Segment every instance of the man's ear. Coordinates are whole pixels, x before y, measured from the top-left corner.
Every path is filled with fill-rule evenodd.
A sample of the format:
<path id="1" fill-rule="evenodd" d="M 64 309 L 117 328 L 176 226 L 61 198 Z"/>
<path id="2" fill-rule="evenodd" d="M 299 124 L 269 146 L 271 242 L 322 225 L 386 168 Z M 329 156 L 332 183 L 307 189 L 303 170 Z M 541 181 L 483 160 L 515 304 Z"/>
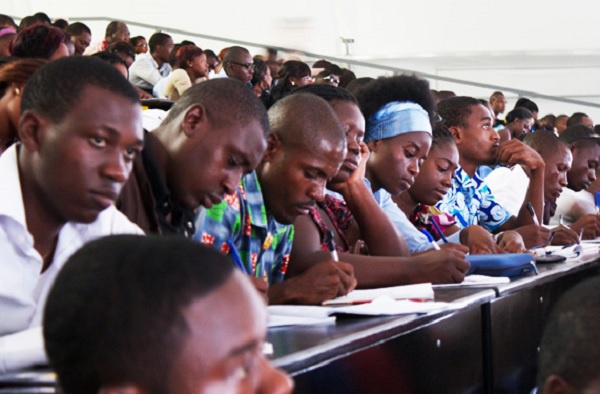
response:
<path id="1" fill-rule="evenodd" d="M 276 134 L 270 133 L 267 139 L 267 147 L 262 159 L 263 162 L 268 162 L 272 160 L 275 156 L 282 148 L 282 142 Z"/>
<path id="2" fill-rule="evenodd" d="M 105 388 L 101 388 L 97 394 L 147 394 L 147 391 L 136 386 L 130 385 L 125 385 L 121 386 L 114 386 Z"/>
<path id="3" fill-rule="evenodd" d="M 205 125 L 208 121 L 206 115 L 205 107 L 200 104 L 194 104 L 187 109 L 184 115 L 182 123 L 182 129 L 185 135 L 189 137 L 199 132 L 202 128 L 201 126 Z"/>
<path id="4" fill-rule="evenodd" d="M 46 130 L 48 126 L 48 122 L 49 121 L 30 110 L 26 110 L 20 117 L 18 129 L 18 135 L 22 145 L 29 151 L 38 151 L 42 142 L 45 137 Z"/>
<path id="5" fill-rule="evenodd" d="M 449 130 L 455 141 L 455 142 L 457 145 L 461 143 L 463 134 L 461 128 L 457 126 L 451 126 L 453 127 L 449 127 Z"/>

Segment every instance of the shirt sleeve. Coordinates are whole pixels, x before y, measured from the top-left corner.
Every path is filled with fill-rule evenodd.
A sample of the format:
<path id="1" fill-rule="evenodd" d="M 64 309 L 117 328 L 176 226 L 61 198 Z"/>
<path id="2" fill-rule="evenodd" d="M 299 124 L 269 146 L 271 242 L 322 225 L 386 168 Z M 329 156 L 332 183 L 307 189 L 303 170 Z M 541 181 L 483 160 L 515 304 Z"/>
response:
<path id="1" fill-rule="evenodd" d="M 484 185 L 480 190 L 480 204 L 478 214 L 479 224 L 487 230 L 493 232 L 510 219 L 510 214 L 499 204 L 495 200 L 493 195 L 487 185 Z"/>
<path id="2" fill-rule="evenodd" d="M 391 195 L 378 191 L 375 195 L 376 200 L 404 238 L 406 241 L 410 252 L 413 253 L 423 252 L 432 249 L 433 247 L 424 234 L 417 230 L 415 226 L 414 226 L 391 198 Z"/>
<path id="3" fill-rule="evenodd" d="M 42 326 L 36 327 L 12 334 L 0 337 L 0 374 L 20 370 L 26 368 L 30 368 L 34 366 L 47 364 L 47 360 L 44 348 L 44 344 L 42 332 Z"/>
<path id="4" fill-rule="evenodd" d="M 277 244 L 274 250 L 274 263 L 271 269 L 268 280 L 269 285 L 282 282 L 285 276 L 289 262 L 291 253 L 294 235 L 294 227 L 290 225 L 283 228 L 276 234 L 274 243 L 276 242 Z"/>

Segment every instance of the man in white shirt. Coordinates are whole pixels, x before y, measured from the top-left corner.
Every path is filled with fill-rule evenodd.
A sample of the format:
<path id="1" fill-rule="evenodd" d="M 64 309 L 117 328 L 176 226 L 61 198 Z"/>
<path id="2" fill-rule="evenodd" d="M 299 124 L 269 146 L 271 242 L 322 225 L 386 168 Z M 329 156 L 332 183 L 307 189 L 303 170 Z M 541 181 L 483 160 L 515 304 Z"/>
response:
<path id="1" fill-rule="evenodd" d="M 136 86 L 152 94 L 153 87 L 163 78 L 167 77 L 171 73 L 172 69 L 169 63 L 169 56 L 174 47 L 173 39 L 165 33 L 154 33 L 149 40 L 149 52 L 138 56 L 129 69 L 129 81 Z"/>
<path id="2" fill-rule="evenodd" d="M 120 233 L 141 233 L 140 229 L 118 212 L 113 204 L 130 172 L 133 158 L 142 150 L 141 108 L 135 90 L 115 68 L 98 59 L 90 57 L 69 57 L 49 63 L 30 78 L 23 91 L 19 129 L 20 143 L 7 150 L 0 158 L 0 257 L 0 373 L 44 361 L 40 328 L 42 311 L 47 294 L 58 272 L 68 257 L 86 242 L 105 235 Z"/>

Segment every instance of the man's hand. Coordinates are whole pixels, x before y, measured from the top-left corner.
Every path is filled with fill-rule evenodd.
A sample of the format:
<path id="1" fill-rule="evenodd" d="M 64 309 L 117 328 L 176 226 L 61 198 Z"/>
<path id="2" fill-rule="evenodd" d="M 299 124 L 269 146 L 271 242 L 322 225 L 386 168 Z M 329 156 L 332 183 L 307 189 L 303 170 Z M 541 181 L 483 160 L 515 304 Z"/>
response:
<path id="1" fill-rule="evenodd" d="M 319 305 L 326 300 L 345 295 L 356 287 L 357 283 L 354 273 L 353 267 L 349 264 L 342 262 L 336 262 L 332 260 L 328 260 L 315 264 L 303 273 L 270 287 L 269 292 L 269 304 L 276 304 L 287 303 L 309 305 Z"/>
<path id="2" fill-rule="evenodd" d="M 552 240 L 552 245 L 567 245 L 579 243 L 579 234 L 568 227 L 562 225 L 552 229 L 555 234 Z"/>
<path id="3" fill-rule="evenodd" d="M 543 169 L 545 165 L 543 160 L 539 153 L 529 146 L 517 139 L 512 139 L 501 144 L 498 149 L 497 158 L 499 165 L 511 166 L 519 164 L 524 166 L 531 170 Z"/>
<path id="4" fill-rule="evenodd" d="M 550 234 L 550 230 L 542 226 L 540 226 L 533 224 L 523 226 L 515 229 L 514 231 L 518 232 L 522 237 L 524 242 L 527 249 L 530 249 L 536 246 L 545 245 L 549 240 Z"/>
<path id="5" fill-rule="evenodd" d="M 430 282 L 435 284 L 450 283 L 459 283 L 463 281 L 464 277 L 470 266 L 465 259 L 465 254 L 459 251 L 453 250 L 442 250 L 428 252 L 413 256 L 413 261 L 408 264 L 408 268 L 412 271 L 409 274 L 410 283 L 423 283 Z"/>
<path id="6" fill-rule="evenodd" d="M 360 160 L 357 168 L 348 178 L 345 182 L 341 183 L 329 183 L 328 188 L 344 196 L 344 197 L 349 196 L 351 192 L 353 187 L 360 187 L 364 188 L 365 186 L 364 180 L 366 168 L 366 164 L 370 153 L 367 146 L 364 142 L 360 144 Z"/>
<path id="7" fill-rule="evenodd" d="M 582 228 L 583 230 L 583 239 L 592 239 L 596 238 L 600 236 L 600 215 L 590 214 L 585 215 L 569 226 L 575 233 L 579 234 Z"/>
<path id="8" fill-rule="evenodd" d="M 498 236 L 497 241 L 498 246 L 506 252 L 511 253 L 521 253 L 526 252 L 526 249 L 523 238 L 519 233 L 515 231 L 510 230 L 502 233 Z"/>
<path id="9" fill-rule="evenodd" d="M 461 231 L 468 231 L 468 243 L 469 250 L 471 254 L 490 254 L 503 253 L 503 251 L 496 243 L 491 233 L 482 227 L 477 225 L 467 227 Z"/>

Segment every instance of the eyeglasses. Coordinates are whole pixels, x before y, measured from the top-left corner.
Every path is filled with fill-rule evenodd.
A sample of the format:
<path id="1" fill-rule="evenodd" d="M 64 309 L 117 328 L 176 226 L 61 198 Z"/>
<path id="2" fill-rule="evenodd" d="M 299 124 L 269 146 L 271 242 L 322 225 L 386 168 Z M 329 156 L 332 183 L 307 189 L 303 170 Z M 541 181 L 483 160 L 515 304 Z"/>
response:
<path id="1" fill-rule="evenodd" d="M 254 69 L 254 64 L 252 63 L 246 63 L 246 64 L 234 62 L 232 61 L 229 63 L 234 64 L 240 66 L 246 69 L 246 70 L 250 70 Z"/>
<path id="2" fill-rule="evenodd" d="M 326 80 L 336 84 L 338 84 L 340 83 L 340 79 L 333 75 L 329 75 L 329 76 L 323 78 L 323 80 Z"/>

